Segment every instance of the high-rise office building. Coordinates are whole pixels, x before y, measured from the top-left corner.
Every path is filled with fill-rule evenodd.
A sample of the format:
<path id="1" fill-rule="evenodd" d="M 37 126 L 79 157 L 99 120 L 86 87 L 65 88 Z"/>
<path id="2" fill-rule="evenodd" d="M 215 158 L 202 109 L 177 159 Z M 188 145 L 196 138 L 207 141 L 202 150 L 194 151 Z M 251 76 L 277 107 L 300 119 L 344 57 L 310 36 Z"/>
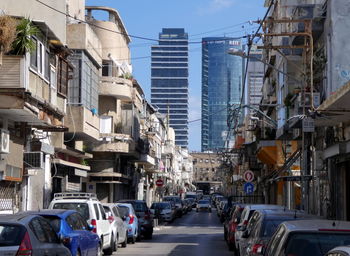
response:
<path id="1" fill-rule="evenodd" d="M 230 48 L 234 48 L 242 50 L 242 44 L 240 39 L 224 37 L 208 37 L 202 39 L 202 139 L 201 143 L 202 151 L 219 151 L 223 148 L 232 144 L 231 137 L 229 132 L 230 128 L 227 121 L 230 107 L 231 105 L 240 103 L 242 95 L 242 87 L 243 61 L 241 57 L 229 55 L 228 52 Z"/>
<path id="2" fill-rule="evenodd" d="M 264 72 L 264 63 L 258 60 L 262 58 L 262 50 L 258 49 L 256 43 L 251 46 L 250 54 L 249 55 L 253 58 L 249 58 L 248 67 L 247 65 L 246 86 L 247 90 L 245 92 L 245 104 L 253 108 L 259 108 L 260 103 L 262 96 L 262 91 Z M 245 115 L 253 110 L 246 108 L 244 111 Z"/>
<path id="3" fill-rule="evenodd" d="M 183 28 L 163 28 L 161 33 L 159 35 L 159 41 L 158 45 L 153 45 L 151 53 L 152 57 L 151 68 L 151 101 L 152 105 L 157 106 L 161 114 L 169 115 L 169 121 L 170 125 L 175 131 L 175 144 L 182 147 L 188 147 L 188 35 Z"/>

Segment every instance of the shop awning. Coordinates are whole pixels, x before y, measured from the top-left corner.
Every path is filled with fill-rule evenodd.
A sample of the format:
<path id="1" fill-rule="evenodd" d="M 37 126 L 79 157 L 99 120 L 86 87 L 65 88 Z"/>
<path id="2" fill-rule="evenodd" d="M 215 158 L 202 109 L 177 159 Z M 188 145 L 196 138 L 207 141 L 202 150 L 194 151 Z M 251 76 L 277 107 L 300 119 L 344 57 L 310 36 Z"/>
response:
<path id="1" fill-rule="evenodd" d="M 350 94 L 350 81 L 340 88 L 333 94 L 326 99 L 316 110 L 317 113 L 315 119 L 315 126 L 333 126 L 338 124 L 342 122 L 346 122 L 350 120 L 350 100 L 349 102 Z"/>
<path id="2" fill-rule="evenodd" d="M 262 162 L 265 164 L 271 165 L 275 165 L 277 161 L 277 147 L 275 141 L 261 141 L 258 146 L 257 158 Z"/>
<path id="3" fill-rule="evenodd" d="M 52 163 L 57 164 L 59 164 L 67 166 L 76 168 L 88 171 L 90 171 L 90 166 L 83 165 L 71 162 L 56 158 L 57 159 L 53 159 Z"/>

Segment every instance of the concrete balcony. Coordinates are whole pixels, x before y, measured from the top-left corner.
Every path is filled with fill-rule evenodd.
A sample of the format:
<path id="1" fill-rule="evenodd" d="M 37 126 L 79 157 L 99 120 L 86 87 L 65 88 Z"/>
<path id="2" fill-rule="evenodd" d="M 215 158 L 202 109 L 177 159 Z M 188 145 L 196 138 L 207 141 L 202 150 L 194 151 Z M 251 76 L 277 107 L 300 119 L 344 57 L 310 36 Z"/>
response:
<path id="1" fill-rule="evenodd" d="M 127 79 L 122 78 L 110 77 L 101 77 L 101 79 L 99 87 L 99 95 L 106 96 L 111 96 L 124 101 L 132 101 L 133 97 L 133 88 L 132 81 Z"/>
<path id="2" fill-rule="evenodd" d="M 70 49 L 83 49 L 87 51 L 92 57 L 95 61 L 101 65 L 102 61 L 102 48 L 101 43 L 99 39 L 95 33 L 88 24 L 82 23 L 76 24 L 67 24 L 67 44 Z"/>
<path id="3" fill-rule="evenodd" d="M 26 122 L 34 127 L 42 129 L 50 129 L 53 131 L 65 130 L 62 124 L 62 118 L 65 114 L 65 97 L 63 97 L 56 92 L 51 91 L 50 84 L 43 76 L 33 71 L 29 67 L 29 62 L 22 56 L 13 56 L 3 55 L 3 62 L 0 68 L 0 114 L 16 122 Z"/>
<path id="4" fill-rule="evenodd" d="M 99 116 L 93 115 L 91 111 L 82 106 L 68 106 L 67 109 L 67 115 L 65 118 L 65 125 L 70 130 L 66 133 L 75 133 L 75 139 L 78 140 L 91 141 L 95 141 L 99 139 L 99 127 L 100 123 Z"/>
<path id="5" fill-rule="evenodd" d="M 100 141 L 96 142 L 92 144 L 92 151 L 97 152 L 106 152 L 125 153 L 129 153 L 135 151 L 135 143 L 131 137 L 130 135 L 124 134 L 115 134 L 111 133 L 113 134 L 101 134 L 100 137 Z"/>

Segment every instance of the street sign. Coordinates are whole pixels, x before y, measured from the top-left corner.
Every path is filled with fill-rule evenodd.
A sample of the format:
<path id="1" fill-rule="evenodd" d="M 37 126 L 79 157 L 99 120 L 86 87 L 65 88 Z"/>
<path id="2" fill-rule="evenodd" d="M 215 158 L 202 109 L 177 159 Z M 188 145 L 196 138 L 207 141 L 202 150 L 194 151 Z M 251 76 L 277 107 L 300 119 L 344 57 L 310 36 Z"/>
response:
<path id="1" fill-rule="evenodd" d="M 156 186 L 161 187 L 165 184 L 164 183 L 162 179 L 158 179 L 156 182 Z"/>
<path id="2" fill-rule="evenodd" d="M 249 182 L 253 181 L 254 177 L 254 173 L 251 171 L 249 170 L 244 172 L 243 177 L 244 181 Z"/>
<path id="3" fill-rule="evenodd" d="M 303 119 L 302 124 L 303 133 L 304 132 L 314 132 L 315 130 L 314 120 L 313 119 L 308 117 L 308 118 Z"/>
<path id="4" fill-rule="evenodd" d="M 254 184 L 249 182 L 248 182 L 244 184 L 244 191 L 246 194 L 250 194 L 254 192 Z"/>

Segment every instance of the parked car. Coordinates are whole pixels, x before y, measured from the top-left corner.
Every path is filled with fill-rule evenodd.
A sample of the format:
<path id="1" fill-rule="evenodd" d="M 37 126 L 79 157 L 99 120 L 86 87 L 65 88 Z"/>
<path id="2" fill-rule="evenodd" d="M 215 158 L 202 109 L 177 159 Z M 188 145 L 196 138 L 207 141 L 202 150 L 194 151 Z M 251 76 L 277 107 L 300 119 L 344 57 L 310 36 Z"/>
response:
<path id="1" fill-rule="evenodd" d="M 68 248 L 61 243 L 60 239 L 49 222 L 49 221 L 42 217 L 37 215 L 25 214 L 17 214 L 13 215 L 0 215 L 0 255 L 27 255 L 38 256 L 47 255 L 70 256 L 71 254 Z"/>
<path id="2" fill-rule="evenodd" d="M 269 242 L 266 250 L 263 250 L 263 255 L 268 256 L 293 255 L 302 256 L 322 256 L 332 249 L 338 246 L 347 245 L 350 243 L 350 222 L 329 220 L 300 220 L 296 221 L 289 221 L 281 223 L 272 237 Z"/>
<path id="3" fill-rule="evenodd" d="M 229 250 L 234 251 L 236 250 L 235 241 L 235 236 L 236 228 L 238 225 L 240 221 L 242 212 L 243 212 L 245 205 L 239 204 L 238 204 L 234 206 L 234 210 L 232 213 L 231 218 L 228 222 L 224 224 L 224 236 L 229 249 Z"/>
<path id="4" fill-rule="evenodd" d="M 24 214 L 39 215 L 49 221 L 58 236 L 59 237 L 63 238 L 63 243 L 70 251 L 73 256 L 82 255 L 91 256 L 102 255 L 100 240 L 97 234 L 91 232 L 92 228 L 87 222 L 77 211 L 73 210 L 43 210 L 39 211 L 33 211 L 22 213 Z"/>
<path id="5" fill-rule="evenodd" d="M 104 203 L 103 207 L 107 215 L 107 219 L 109 220 L 111 227 L 113 243 L 113 251 L 117 251 L 119 243 L 123 247 L 127 247 L 128 237 L 128 227 L 126 223 L 125 224 L 124 219 L 126 219 L 126 216 L 121 216 L 119 212 L 115 203 Z"/>
<path id="6" fill-rule="evenodd" d="M 176 207 L 176 216 L 178 217 L 182 217 L 183 213 L 182 208 L 183 207 L 181 199 L 179 196 L 167 196 L 163 197 L 162 201 L 173 201 L 175 203 Z"/>
<path id="7" fill-rule="evenodd" d="M 127 238 L 131 243 L 135 243 L 137 241 L 135 240 L 140 240 L 140 224 L 137 217 L 133 207 L 132 204 L 124 203 L 116 203 L 120 216 L 124 217 L 123 219 L 125 224 L 127 225 Z"/>
<path id="8" fill-rule="evenodd" d="M 164 221 L 170 222 L 174 220 L 175 218 L 175 207 L 172 207 L 172 204 L 169 202 L 156 202 L 152 204 L 150 210 L 152 214 L 153 217 L 156 218 L 160 219 Z"/>
<path id="9" fill-rule="evenodd" d="M 209 212 L 211 212 L 212 211 L 210 202 L 207 200 L 199 200 L 197 204 L 196 212 L 199 212 L 201 210 L 205 210 Z"/>
<path id="10" fill-rule="evenodd" d="M 257 255 L 267 244 L 280 223 L 287 221 L 291 221 L 305 219 L 319 219 L 319 217 L 312 215 L 305 214 L 304 212 L 289 210 L 285 210 L 281 211 L 277 210 L 256 210 L 253 214 L 249 222 L 245 231 L 243 232 L 241 240 L 239 242 L 240 254 L 241 256 L 248 255 Z"/>
<path id="11" fill-rule="evenodd" d="M 99 237 L 101 241 L 102 247 L 105 254 L 111 254 L 113 250 L 113 243 L 111 233 L 111 228 L 105 212 L 101 203 L 97 198 L 96 194 L 90 193 L 55 193 L 54 198 L 49 205 L 49 209 L 60 209 L 75 210 L 81 214 L 88 222 L 88 224 L 93 226 L 92 232 L 96 233 Z"/>
<path id="12" fill-rule="evenodd" d="M 228 202 L 227 199 L 222 199 L 217 205 L 217 215 L 220 219 L 221 217 L 221 215 L 223 210 L 225 206 Z"/>
<path id="13" fill-rule="evenodd" d="M 188 212 L 192 211 L 193 199 L 187 198 L 188 199 L 184 199 L 185 203 L 186 203 L 187 211 Z"/>
<path id="14" fill-rule="evenodd" d="M 339 246 L 335 248 L 334 248 L 327 253 L 326 256 L 350 256 L 350 245 L 346 245 L 348 246 Z"/>
<path id="15" fill-rule="evenodd" d="M 241 215 L 240 222 L 236 228 L 235 237 L 235 241 L 236 251 L 240 253 L 239 244 L 239 239 L 240 241 L 242 235 L 245 230 L 248 223 L 255 210 L 263 209 L 268 210 L 266 209 L 274 210 L 272 209 L 279 210 L 283 210 L 286 208 L 283 206 L 278 205 L 262 204 L 247 204 L 244 209 Z"/>
<path id="16" fill-rule="evenodd" d="M 121 200 L 117 202 L 124 203 L 128 203 L 132 204 L 137 216 L 140 223 L 140 234 L 144 236 L 147 239 L 152 239 L 153 233 L 153 219 L 151 215 L 151 213 L 145 201 L 141 200 Z"/>

